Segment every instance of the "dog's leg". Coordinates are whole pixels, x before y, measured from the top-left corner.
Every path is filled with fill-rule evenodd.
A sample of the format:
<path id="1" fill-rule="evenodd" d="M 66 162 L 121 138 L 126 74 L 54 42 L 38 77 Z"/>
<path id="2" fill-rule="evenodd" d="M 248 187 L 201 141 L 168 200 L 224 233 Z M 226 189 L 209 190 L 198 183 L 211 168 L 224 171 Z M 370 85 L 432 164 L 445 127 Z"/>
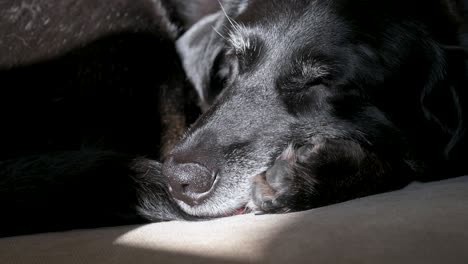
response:
<path id="1" fill-rule="evenodd" d="M 409 181 L 406 173 L 412 168 L 403 160 L 392 160 L 384 159 L 365 149 L 360 145 L 350 140 L 332 139 L 321 139 L 311 144 L 302 146 L 298 148 L 291 146 L 279 157 L 271 168 L 264 173 L 255 177 L 253 189 L 253 203 L 256 211 L 270 213 L 277 213 L 309 209 L 354 198 L 403 187 Z"/>
<path id="2" fill-rule="evenodd" d="M 168 193 L 165 181 L 160 172 L 161 163 L 143 158 L 134 158 L 130 156 L 107 151 L 92 150 L 61 152 L 27 156 L 0 162 L 0 206 L 2 214 L 0 218 L 0 237 L 13 235 L 83 228 L 141 223 L 142 222 L 178 219 L 186 219 L 185 215 L 177 206 Z"/>

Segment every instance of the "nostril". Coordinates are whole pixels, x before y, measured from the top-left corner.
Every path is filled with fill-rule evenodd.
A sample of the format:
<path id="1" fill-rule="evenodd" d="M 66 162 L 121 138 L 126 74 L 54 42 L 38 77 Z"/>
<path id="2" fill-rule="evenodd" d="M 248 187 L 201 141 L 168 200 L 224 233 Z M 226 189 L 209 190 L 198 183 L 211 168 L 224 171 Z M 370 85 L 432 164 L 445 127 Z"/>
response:
<path id="1" fill-rule="evenodd" d="M 188 184 L 181 184 L 182 192 L 186 193 L 190 191 L 188 190 L 190 185 Z"/>

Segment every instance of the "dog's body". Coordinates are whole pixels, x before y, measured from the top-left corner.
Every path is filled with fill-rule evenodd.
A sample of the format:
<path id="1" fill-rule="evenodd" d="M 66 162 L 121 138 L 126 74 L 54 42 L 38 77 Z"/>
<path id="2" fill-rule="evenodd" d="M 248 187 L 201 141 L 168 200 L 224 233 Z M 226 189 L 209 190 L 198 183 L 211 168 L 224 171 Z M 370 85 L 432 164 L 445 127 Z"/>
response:
<path id="1" fill-rule="evenodd" d="M 463 49 L 446 48 L 459 45 L 457 27 L 450 18 L 448 8 L 437 1 L 376 1 L 326 0 L 258 1 L 227 2 L 222 11 L 202 20 L 179 40 L 178 45 L 185 69 L 205 105 L 212 104 L 176 147 L 164 165 L 164 172 L 170 180 L 171 190 L 181 207 L 189 214 L 212 217 L 234 213 L 246 206 L 262 212 L 280 212 L 300 210 L 402 187 L 412 180 L 461 175 L 468 172 L 465 162 L 467 144 L 466 73 Z"/>
<path id="2" fill-rule="evenodd" d="M 151 220 L 166 220 L 187 217 L 172 201 L 166 190 L 166 185 L 160 175 L 160 164 L 156 161 L 171 147 L 184 131 L 186 124 L 198 115 L 189 101 L 191 95 L 175 48 L 175 40 L 190 24 L 210 10 L 193 11 L 188 17 L 179 7 L 183 1 L 131 0 L 127 1 L 61 0 L 36 0 L 14 1 L 0 1 L 0 101 L 2 125 L 2 136 L 0 140 L 0 236 L 25 233 L 132 223 Z M 191 2 L 201 4 L 204 0 Z"/>

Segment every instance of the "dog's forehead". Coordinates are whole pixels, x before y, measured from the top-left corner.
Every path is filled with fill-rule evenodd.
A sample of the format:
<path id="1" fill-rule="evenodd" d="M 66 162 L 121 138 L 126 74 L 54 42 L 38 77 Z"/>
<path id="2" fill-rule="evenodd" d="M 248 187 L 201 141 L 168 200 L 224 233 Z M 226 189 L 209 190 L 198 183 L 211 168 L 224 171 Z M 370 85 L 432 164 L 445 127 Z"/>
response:
<path id="1" fill-rule="evenodd" d="M 261 39 L 265 44 L 278 45 L 284 44 L 292 49 L 306 45 L 328 44 L 332 45 L 341 42 L 348 32 L 346 24 L 342 18 L 337 16 L 336 13 L 331 11 L 331 7 L 317 4 L 317 1 L 311 1 L 306 5 L 284 5 L 284 8 L 279 8 L 273 12 L 266 12 L 259 14 L 257 9 L 268 5 L 267 1 L 255 1 L 263 3 L 257 7 L 247 8 L 244 12 L 234 19 L 229 20 L 230 24 L 228 25 L 230 29 L 229 34 L 231 44 L 246 46 L 255 45 L 255 39 Z"/>
<path id="2" fill-rule="evenodd" d="M 297 10 L 285 9 L 281 12 L 264 14 L 268 17 L 240 16 L 236 18 L 232 18 L 228 21 L 230 29 L 227 35 L 228 44 L 237 51 L 241 56 L 245 56 L 259 63 L 255 64 L 264 70 L 271 69 L 276 70 L 280 69 L 306 72 L 323 73 L 327 63 L 332 63 L 338 53 L 348 42 L 344 41 L 347 36 L 346 25 L 328 9 L 308 8 Z"/>

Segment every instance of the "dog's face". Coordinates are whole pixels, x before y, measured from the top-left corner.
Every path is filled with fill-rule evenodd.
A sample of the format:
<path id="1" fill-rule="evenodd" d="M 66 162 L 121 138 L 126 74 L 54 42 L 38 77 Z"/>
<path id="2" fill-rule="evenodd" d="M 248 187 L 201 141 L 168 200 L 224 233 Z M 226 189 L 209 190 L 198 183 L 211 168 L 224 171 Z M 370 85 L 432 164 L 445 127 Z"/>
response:
<path id="1" fill-rule="evenodd" d="M 396 111 L 393 102 L 398 91 L 407 90 L 408 99 L 401 99 L 401 108 L 419 101 L 419 95 L 439 58 L 440 51 L 424 28 L 422 20 L 413 19 L 416 6 L 402 6 L 403 1 L 323 1 L 262 1 L 251 0 L 225 5 L 223 10 L 202 20 L 179 40 L 178 47 L 188 75 L 198 92 L 206 111 L 176 147 L 164 165 L 164 172 L 169 178 L 172 192 L 182 208 L 190 214 L 205 217 L 212 217 L 233 214 L 250 203 L 252 177 L 265 171 L 289 144 L 300 145 L 321 138 L 339 138 L 350 139 L 367 147 L 396 145 L 385 150 L 391 152 L 404 152 L 397 142 L 403 136 L 394 121 L 402 111 Z"/>

